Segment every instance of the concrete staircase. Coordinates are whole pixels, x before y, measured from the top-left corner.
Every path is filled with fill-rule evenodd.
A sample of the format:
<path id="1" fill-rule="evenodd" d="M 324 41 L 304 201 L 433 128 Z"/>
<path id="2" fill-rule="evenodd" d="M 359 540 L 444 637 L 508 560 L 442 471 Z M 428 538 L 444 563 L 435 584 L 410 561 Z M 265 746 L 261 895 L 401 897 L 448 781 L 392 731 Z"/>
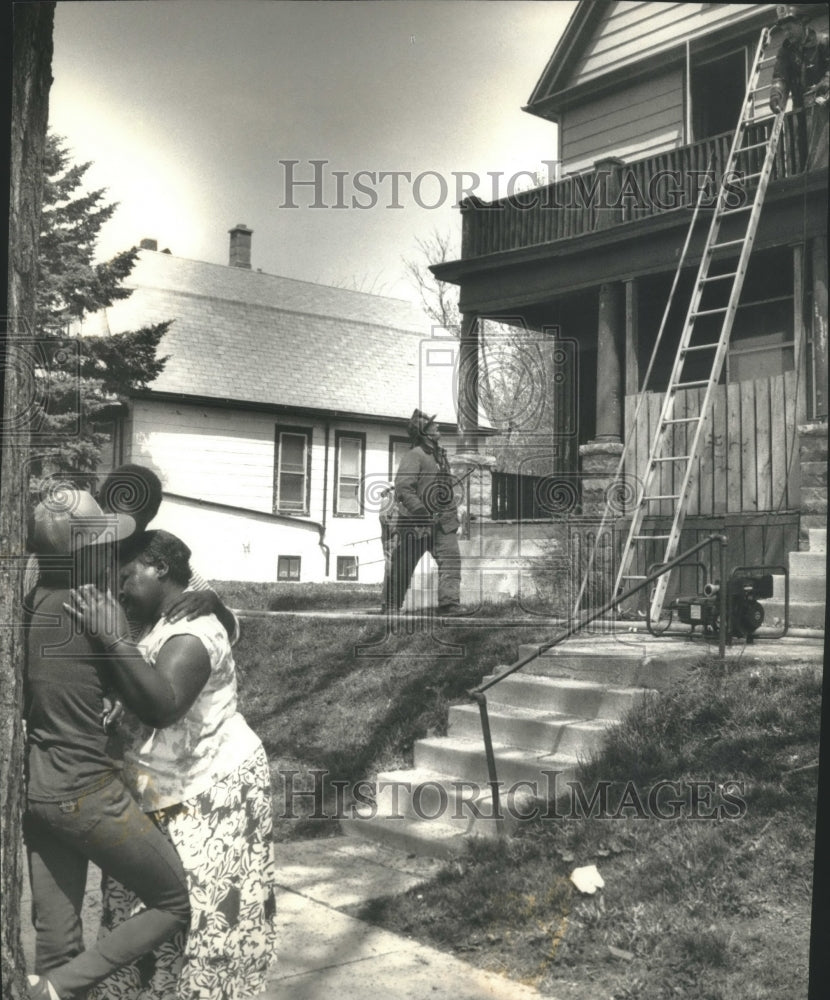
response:
<path id="1" fill-rule="evenodd" d="M 826 608 L 826 528 L 808 527 L 808 547 L 806 551 L 791 552 L 788 557 L 790 580 L 790 626 L 824 629 Z M 784 618 L 784 576 L 774 576 L 774 595 L 772 599 L 763 602 L 766 618 L 766 624 L 773 625 Z"/>
<path id="2" fill-rule="evenodd" d="M 531 799 L 547 800 L 552 789 L 566 790 L 579 762 L 600 747 L 605 733 L 649 690 L 669 682 L 684 657 L 663 660 L 645 656 L 637 650 L 610 658 L 587 645 L 553 649 L 488 691 L 488 705 L 504 821 L 508 828 L 531 808 Z M 419 855 L 450 858 L 463 850 L 470 835 L 494 836 L 501 825 L 494 819 L 479 711 L 476 704 L 451 706 L 447 736 L 417 740 L 414 750 L 414 768 L 380 773 L 377 778 L 375 807 L 368 807 L 356 817 L 341 821 L 345 832 Z M 520 647 L 522 657 L 533 647 Z"/>

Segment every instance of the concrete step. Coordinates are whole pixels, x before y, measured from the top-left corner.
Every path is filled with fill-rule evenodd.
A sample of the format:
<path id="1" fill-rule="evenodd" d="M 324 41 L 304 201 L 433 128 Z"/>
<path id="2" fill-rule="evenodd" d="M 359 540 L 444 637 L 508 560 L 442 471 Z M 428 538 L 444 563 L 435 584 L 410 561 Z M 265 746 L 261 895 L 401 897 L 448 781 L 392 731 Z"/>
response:
<path id="1" fill-rule="evenodd" d="M 504 679 L 488 693 L 488 702 L 528 709 L 543 713 L 554 713 L 589 720 L 593 719 L 618 720 L 638 702 L 646 689 L 638 687 L 603 684 L 591 681 L 562 677 L 524 674 L 519 672 Z M 484 678 L 484 683 L 494 679 L 492 675 Z"/>
<path id="2" fill-rule="evenodd" d="M 826 593 L 826 579 L 822 576 L 797 576 L 791 575 L 789 580 L 790 592 L 790 603 L 812 603 L 824 601 Z M 771 601 L 777 601 L 783 604 L 785 589 L 783 575 L 773 575 L 773 599 L 762 599 L 760 603 L 766 608 Z"/>
<path id="3" fill-rule="evenodd" d="M 574 649 L 573 640 L 568 641 L 543 653 L 524 668 L 524 673 L 541 676 L 580 679 L 607 685 L 661 689 L 680 679 L 699 658 L 695 651 L 676 648 L 669 652 L 644 654 L 637 640 L 632 640 L 631 650 L 616 648 L 612 656 L 602 653 Z M 538 647 L 523 643 L 519 648 L 519 658 L 525 657 Z M 591 638 L 579 640 L 590 644 Z"/>
<path id="4" fill-rule="evenodd" d="M 447 737 L 435 737 L 416 741 L 414 748 L 414 760 L 416 768 L 439 772 L 448 775 L 462 775 L 469 781 L 485 783 L 489 778 L 483 739 L 467 739 Z M 537 785 L 545 780 L 544 771 L 572 772 L 580 760 L 576 754 L 555 754 L 514 747 L 494 741 L 493 748 L 498 779 L 509 786 L 518 782 L 529 782 Z"/>
<path id="5" fill-rule="evenodd" d="M 445 774 L 424 768 L 378 773 L 374 807 L 362 806 L 349 816 L 355 819 L 385 818 L 389 823 L 428 822 L 442 829 L 450 827 L 469 836 L 491 836 L 498 832 L 499 822 L 507 833 L 516 827 L 521 818 L 529 815 L 561 790 L 562 782 L 573 779 L 573 769 L 556 769 L 556 775 L 544 776 L 532 786 L 524 782 L 509 782 L 499 776 L 499 810 L 494 810 L 492 792 L 489 782 L 449 777 Z"/>
<path id="6" fill-rule="evenodd" d="M 826 538 L 827 528 L 808 527 L 809 545 L 809 552 L 814 553 L 826 553 Z"/>
<path id="7" fill-rule="evenodd" d="M 807 552 L 790 552 L 789 557 L 790 578 L 825 578 L 827 564 L 826 553 L 809 551 Z"/>
<path id="8" fill-rule="evenodd" d="M 340 827 L 346 835 L 365 839 L 408 854 L 424 857 L 451 859 L 464 853 L 471 838 L 455 827 L 428 821 L 403 819 L 395 820 L 379 815 L 366 819 L 340 819 Z"/>
<path id="9" fill-rule="evenodd" d="M 583 754 L 595 751 L 600 747 L 608 727 L 607 720 L 587 720 L 554 712 L 546 713 L 535 710 L 488 702 L 488 716 L 493 741 L 548 753 Z M 467 739 L 481 738 L 481 718 L 477 705 L 456 705 L 449 708 L 449 736 Z"/>
<path id="10" fill-rule="evenodd" d="M 824 630 L 825 626 L 826 604 L 824 600 L 811 602 L 800 601 L 796 602 L 790 600 L 790 626 Z M 773 599 L 762 602 L 765 613 L 765 626 L 774 626 L 783 622 L 784 614 L 784 601 Z"/>

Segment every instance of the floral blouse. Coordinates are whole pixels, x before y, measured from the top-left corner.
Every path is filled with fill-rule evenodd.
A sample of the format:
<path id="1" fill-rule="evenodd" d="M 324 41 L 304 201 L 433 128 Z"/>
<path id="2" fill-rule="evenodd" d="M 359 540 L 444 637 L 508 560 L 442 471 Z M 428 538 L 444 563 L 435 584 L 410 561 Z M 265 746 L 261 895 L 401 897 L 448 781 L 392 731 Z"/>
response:
<path id="1" fill-rule="evenodd" d="M 237 689 L 235 668 L 227 632 L 215 616 L 205 615 L 194 620 L 171 623 L 161 618 L 136 644 L 148 664 L 154 665 L 164 644 L 175 635 L 193 635 L 202 642 L 210 658 L 211 672 L 204 687 L 184 717 L 166 728 L 154 729 L 141 723 L 134 715 L 128 712 L 120 731 L 123 741 L 123 778 L 136 795 L 144 812 L 156 811 L 197 796 L 234 771 L 260 747 L 260 741 L 237 710 Z"/>

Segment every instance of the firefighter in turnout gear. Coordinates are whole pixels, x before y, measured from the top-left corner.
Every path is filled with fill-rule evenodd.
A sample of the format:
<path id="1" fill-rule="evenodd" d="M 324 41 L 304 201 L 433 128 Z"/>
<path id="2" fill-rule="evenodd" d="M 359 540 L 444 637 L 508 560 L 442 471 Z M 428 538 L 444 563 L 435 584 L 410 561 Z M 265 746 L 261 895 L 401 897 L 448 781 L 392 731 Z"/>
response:
<path id="1" fill-rule="evenodd" d="M 459 521 L 457 500 L 454 493 L 455 482 L 451 473 L 445 451 L 439 444 L 440 434 L 434 418 L 417 409 L 413 413 L 407 428 L 411 446 L 401 459 L 395 479 L 395 490 L 398 501 L 397 535 L 393 549 L 385 599 L 386 607 L 391 610 L 401 608 L 415 568 L 424 554 L 430 552 L 438 566 L 438 612 L 442 615 L 464 614 L 460 604 L 460 576 L 461 562 L 458 538 Z"/>
<path id="2" fill-rule="evenodd" d="M 799 5 L 778 5 L 776 9 L 777 19 L 776 26 L 785 34 L 774 67 L 769 103 L 772 112 L 777 113 L 786 106 L 787 100 L 791 95 L 794 109 L 800 112 L 797 123 L 799 145 L 806 158 L 807 170 L 827 165 L 827 101 L 830 88 L 830 44 L 827 33 L 820 33 L 806 24 Z"/>

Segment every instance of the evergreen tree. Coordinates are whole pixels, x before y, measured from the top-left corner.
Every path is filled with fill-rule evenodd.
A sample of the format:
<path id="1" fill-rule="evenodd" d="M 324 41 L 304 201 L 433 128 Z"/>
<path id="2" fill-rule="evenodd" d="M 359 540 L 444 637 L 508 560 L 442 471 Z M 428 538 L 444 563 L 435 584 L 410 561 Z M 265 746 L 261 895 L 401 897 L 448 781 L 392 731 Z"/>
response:
<path id="1" fill-rule="evenodd" d="M 36 374 L 40 418 L 32 472 L 37 476 L 58 474 L 85 484 L 96 470 L 107 435 L 102 426 L 114 407 L 128 397 L 129 391 L 146 387 L 162 371 L 167 358 L 156 358 L 158 345 L 170 322 L 151 325 L 133 331 L 104 336 L 73 336 L 82 318 L 129 296 L 132 291 L 122 285 L 136 264 L 137 247 L 119 253 L 107 262 L 93 262 L 99 232 L 115 211 L 118 203 L 106 203 L 106 188 L 87 192 L 82 187 L 90 163 L 73 164 L 64 139 L 50 133 L 47 138 L 44 164 L 43 201 L 38 256 L 37 328 L 41 357 Z"/>

